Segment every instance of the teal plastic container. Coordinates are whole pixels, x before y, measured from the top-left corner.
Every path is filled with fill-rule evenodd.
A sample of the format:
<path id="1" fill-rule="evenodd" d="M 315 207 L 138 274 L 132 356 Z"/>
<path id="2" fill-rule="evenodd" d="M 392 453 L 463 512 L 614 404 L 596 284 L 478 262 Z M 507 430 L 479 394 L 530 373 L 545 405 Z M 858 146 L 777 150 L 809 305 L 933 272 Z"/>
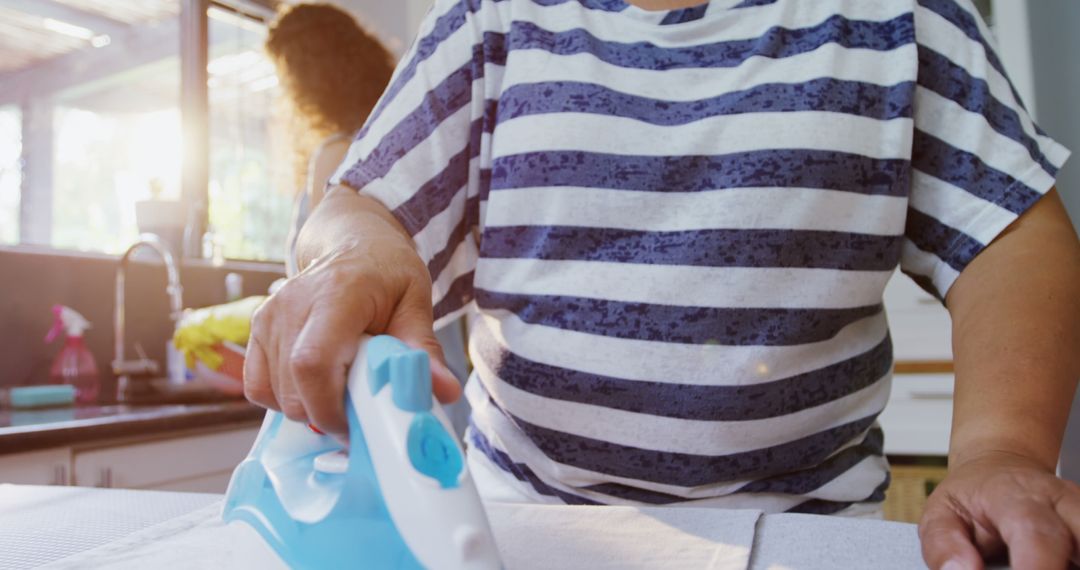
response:
<path id="1" fill-rule="evenodd" d="M 37 386 L 14 387 L 0 392 L 0 404 L 5 403 L 12 408 L 21 409 L 70 405 L 74 403 L 76 394 L 75 386 L 69 385 L 43 385 Z"/>

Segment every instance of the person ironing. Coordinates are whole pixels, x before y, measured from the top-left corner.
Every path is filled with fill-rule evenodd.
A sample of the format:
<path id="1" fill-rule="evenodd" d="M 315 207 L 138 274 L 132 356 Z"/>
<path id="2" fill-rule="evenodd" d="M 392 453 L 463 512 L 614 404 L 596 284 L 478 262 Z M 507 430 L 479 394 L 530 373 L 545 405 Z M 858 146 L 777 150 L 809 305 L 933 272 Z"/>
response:
<path id="1" fill-rule="evenodd" d="M 471 312 L 470 354 L 476 371 L 465 389 L 473 410 L 468 463 L 486 499 L 581 504 L 643 504 L 874 515 L 889 481 L 876 420 L 888 397 L 893 358 L 881 293 L 896 266 L 945 303 L 953 319 L 956 390 L 949 473 L 928 500 L 919 533 L 931 568 L 979 568 L 983 558 L 1007 549 L 1014 568 L 1059 568 L 1080 559 L 1080 490 L 1053 474 L 1080 367 L 1080 246 L 1052 184 L 1068 153 L 1030 121 L 969 0 L 898 0 L 886 2 L 754 0 L 438 0 L 296 243 L 300 271 L 256 312 L 244 376 L 249 399 L 330 432 L 342 433 L 344 374 L 362 333 L 389 333 L 432 354 L 435 394 L 445 402 L 459 397 L 458 383 L 442 365 L 432 325 Z"/>

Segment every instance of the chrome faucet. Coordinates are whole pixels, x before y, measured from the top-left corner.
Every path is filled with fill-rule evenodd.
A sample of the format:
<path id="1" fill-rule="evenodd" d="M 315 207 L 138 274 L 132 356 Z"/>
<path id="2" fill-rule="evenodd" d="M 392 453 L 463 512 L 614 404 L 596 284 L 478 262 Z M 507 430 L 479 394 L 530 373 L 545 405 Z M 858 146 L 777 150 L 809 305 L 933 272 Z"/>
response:
<path id="1" fill-rule="evenodd" d="M 141 234 L 138 240 L 126 250 L 120 259 L 116 276 L 114 326 L 115 349 L 112 369 L 117 378 L 117 400 L 123 401 L 130 388 L 131 376 L 136 375 L 146 376 L 156 374 L 159 369 L 158 363 L 146 356 L 137 344 L 136 349 L 140 356 L 138 360 L 125 360 L 125 286 L 127 265 L 132 255 L 143 246 L 156 252 L 163 260 L 167 274 L 167 284 L 166 291 L 170 300 L 170 318 L 175 324 L 182 315 L 182 289 L 177 265 L 172 254 L 162 240 L 155 234 Z"/>

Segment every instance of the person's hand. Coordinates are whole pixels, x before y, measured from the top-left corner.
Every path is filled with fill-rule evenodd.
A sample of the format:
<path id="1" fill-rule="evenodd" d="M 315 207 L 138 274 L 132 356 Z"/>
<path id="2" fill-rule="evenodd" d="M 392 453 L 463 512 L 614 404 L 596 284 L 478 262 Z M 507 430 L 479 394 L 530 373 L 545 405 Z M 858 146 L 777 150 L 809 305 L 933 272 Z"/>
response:
<path id="1" fill-rule="evenodd" d="M 244 371 L 244 393 L 251 402 L 283 412 L 290 419 L 312 424 L 324 432 L 340 435 L 347 434 L 343 396 L 347 370 L 355 356 L 361 334 L 391 334 L 411 346 L 425 350 L 430 355 L 434 394 L 444 403 L 457 399 L 461 387 L 444 363 L 442 352 L 432 330 L 431 282 L 426 268 L 407 239 L 393 231 L 387 231 L 383 237 L 342 244 L 312 263 L 273 294 L 254 314 Z"/>
<path id="2" fill-rule="evenodd" d="M 919 527 L 923 556 L 932 570 L 984 569 L 983 559 L 1003 555 L 1007 548 L 1010 565 L 1015 570 L 1050 570 L 1067 568 L 1069 561 L 1080 564 L 1080 486 L 1058 478 L 1033 461 L 1016 454 L 996 452 L 985 454 L 951 467 L 948 475 L 929 497 Z"/>

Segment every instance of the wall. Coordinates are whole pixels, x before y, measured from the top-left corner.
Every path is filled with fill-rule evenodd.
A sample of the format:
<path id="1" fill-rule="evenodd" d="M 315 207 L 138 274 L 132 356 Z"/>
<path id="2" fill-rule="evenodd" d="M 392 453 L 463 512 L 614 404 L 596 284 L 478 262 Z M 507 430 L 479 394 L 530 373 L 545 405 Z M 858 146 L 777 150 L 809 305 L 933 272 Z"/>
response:
<path id="1" fill-rule="evenodd" d="M 1028 0 L 991 0 L 993 34 L 997 42 L 999 56 L 1016 90 L 1030 113 L 1038 117 L 1032 55 L 1031 29 L 1028 6 Z"/>
<path id="2" fill-rule="evenodd" d="M 329 2 L 350 11 L 363 24 L 377 33 L 380 37 L 395 54 L 401 56 L 411 43 L 423 18 L 431 4 L 431 0 L 397 0 L 389 2 L 382 0 L 329 0 Z"/>
<path id="3" fill-rule="evenodd" d="M 1080 150 L 1080 113 L 1076 110 L 1080 97 L 1080 35 L 1075 34 L 1080 22 L 1080 3 L 1073 0 L 1039 1 L 1028 2 L 1038 122 L 1056 139 L 1074 151 L 1074 156 L 1061 172 L 1058 179 L 1058 188 L 1075 224 L 1080 228 L 1080 159 L 1076 155 Z M 1080 483 L 1080 394 L 1074 401 L 1070 423 L 1063 448 L 1061 467 L 1063 476 Z"/>
<path id="4" fill-rule="evenodd" d="M 1058 180 L 1058 187 L 1075 224 L 1080 224 L 1080 165 L 1076 155 L 1080 148 L 1080 113 L 1076 109 L 1080 98 L 1080 37 L 1075 32 L 1080 23 L 1080 2 L 1057 0 L 1029 2 L 1033 66 L 1036 85 L 1036 102 L 1038 123 L 1052 136 L 1074 152 L 1074 156 L 1061 171 Z"/>
<path id="5" fill-rule="evenodd" d="M 42 340 L 52 323 L 51 305 L 58 303 L 68 305 L 80 312 L 92 323 L 93 328 L 85 334 L 105 383 L 102 393 L 112 393 L 113 325 L 114 298 L 117 258 L 103 255 L 62 255 L 55 252 L 30 250 L 25 248 L 0 248 L 0 385 L 19 385 L 47 381 L 49 367 L 60 346 L 60 341 L 46 346 Z M 169 310 L 164 267 L 158 262 L 140 261 L 130 263 L 127 278 L 127 355 L 133 355 L 134 341 L 139 341 L 149 356 L 163 365 L 166 342 L 171 337 L 172 325 L 167 316 Z M 199 307 L 225 302 L 224 276 L 231 270 L 193 261 L 180 269 L 185 307 Z M 244 295 L 264 294 L 269 285 L 283 273 L 270 265 L 244 264 L 243 269 L 232 269 L 244 277 Z"/>

